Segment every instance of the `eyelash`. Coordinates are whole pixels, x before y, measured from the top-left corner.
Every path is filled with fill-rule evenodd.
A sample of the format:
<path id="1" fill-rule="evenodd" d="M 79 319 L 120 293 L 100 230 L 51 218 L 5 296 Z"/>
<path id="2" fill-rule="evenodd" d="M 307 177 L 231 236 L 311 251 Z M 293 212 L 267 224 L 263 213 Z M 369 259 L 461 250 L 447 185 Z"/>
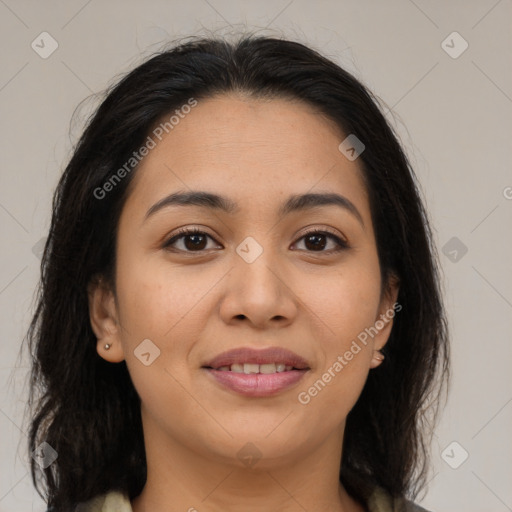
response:
<path id="1" fill-rule="evenodd" d="M 328 237 L 334 240 L 338 246 L 336 249 L 316 251 L 305 251 L 312 253 L 319 253 L 332 254 L 349 248 L 349 244 L 338 236 L 327 229 L 320 230 L 318 229 L 312 229 L 302 234 L 298 241 L 312 234 L 317 234 L 328 235 Z M 174 249 L 167 249 L 178 240 L 187 236 L 197 234 L 205 235 L 214 241 L 213 237 L 204 231 L 198 228 L 183 228 L 164 243 L 163 248 L 171 251 Z M 194 251 L 177 249 L 176 252 L 195 253 L 195 252 L 200 253 L 205 251 L 205 249 Z"/>

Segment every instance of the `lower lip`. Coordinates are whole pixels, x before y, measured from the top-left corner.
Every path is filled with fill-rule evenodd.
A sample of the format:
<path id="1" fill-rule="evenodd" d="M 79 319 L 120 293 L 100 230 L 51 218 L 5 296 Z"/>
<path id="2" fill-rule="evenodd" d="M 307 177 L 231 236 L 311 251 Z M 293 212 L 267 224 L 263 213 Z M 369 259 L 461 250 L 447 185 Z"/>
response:
<path id="1" fill-rule="evenodd" d="M 251 397 L 262 397 L 271 396 L 291 387 L 302 379 L 304 375 L 308 370 L 294 370 L 274 373 L 272 374 L 248 374 L 229 371 L 223 371 L 207 368 L 207 372 L 215 378 L 217 382 L 230 389 L 240 394 Z"/>

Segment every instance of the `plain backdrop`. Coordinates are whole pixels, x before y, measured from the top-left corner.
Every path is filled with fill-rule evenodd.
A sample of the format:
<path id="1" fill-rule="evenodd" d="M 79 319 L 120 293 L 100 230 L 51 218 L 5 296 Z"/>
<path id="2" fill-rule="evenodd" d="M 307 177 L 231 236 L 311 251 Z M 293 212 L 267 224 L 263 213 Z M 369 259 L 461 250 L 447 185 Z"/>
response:
<path id="1" fill-rule="evenodd" d="M 288 37 L 312 46 L 345 67 L 374 91 L 390 110 L 386 116 L 397 130 L 419 178 L 434 227 L 443 270 L 444 287 L 452 337 L 453 375 L 449 397 L 432 445 L 433 466 L 427 493 L 420 504 L 434 512 L 503 512 L 512 510 L 512 390 L 510 366 L 512 362 L 512 236 L 512 79 L 511 36 L 512 4 L 511 0 L 451 1 L 402 0 L 384 1 L 333 0 L 309 2 L 302 0 L 262 0 L 255 2 L 230 0 L 148 1 L 28 1 L 0 0 L 0 35 L 2 58 L 0 73 L 1 142 L 0 207 L 1 236 L 0 297 L 0 512 L 43 511 L 45 506 L 32 488 L 27 462 L 26 439 L 27 423 L 23 420 L 28 362 L 17 355 L 33 309 L 33 295 L 38 278 L 41 244 L 49 226 L 52 193 L 86 117 L 98 103 L 91 93 L 98 93 L 166 41 L 190 35 L 230 33 L 249 29 L 263 34 Z M 88 97 L 72 122 L 72 116 L 79 103 Z"/>

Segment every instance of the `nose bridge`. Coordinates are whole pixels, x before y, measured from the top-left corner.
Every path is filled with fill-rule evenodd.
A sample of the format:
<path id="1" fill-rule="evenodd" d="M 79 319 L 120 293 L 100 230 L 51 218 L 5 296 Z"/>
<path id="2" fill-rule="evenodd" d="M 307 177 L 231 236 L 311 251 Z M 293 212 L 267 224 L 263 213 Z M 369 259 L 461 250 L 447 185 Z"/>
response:
<path id="1" fill-rule="evenodd" d="M 245 287 L 254 288 L 253 292 L 264 295 L 268 295 L 267 300 L 273 295 L 279 295 L 280 291 L 280 285 L 278 281 L 276 269 L 279 264 L 277 260 L 277 252 L 272 247 L 270 241 L 270 237 L 258 236 L 262 244 L 255 237 L 247 236 L 236 248 L 237 258 L 235 258 L 236 264 L 242 274 L 241 284 Z"/>
<path id="2" fill-rule="evenodd" d="M 279 253 L 270 246 L 270 237 L 260 236 L 261 244 L 255 237 L 247 236 L 236 248 L 236 252 L 233 263 L 234 267 L 227 297 L 224 306 L 224 313 L 228 315 L 227 320 L 242 315 L 255 324 L 262 324 L 276 317 L 292 319 L 296 311 L 293 295 L 290 291 L 290 286 L 285 284 L 285 279 L 279 258 Z"/>

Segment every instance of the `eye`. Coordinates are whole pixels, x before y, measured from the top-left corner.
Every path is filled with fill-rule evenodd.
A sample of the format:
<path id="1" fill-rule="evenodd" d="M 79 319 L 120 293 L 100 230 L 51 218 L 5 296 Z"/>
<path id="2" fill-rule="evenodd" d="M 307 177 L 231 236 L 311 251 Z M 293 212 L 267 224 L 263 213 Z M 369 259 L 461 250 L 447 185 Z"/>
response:
<path id="1" fill-rule="evenodd" d="M 213 240 L 211 236 L 197 228 L 184 228 L 166 242 L 163 247 L 169 250 L 175 250 L 187 252 L 200 252 L 206 249 L 207 241 L 208 239 Z M 175 242 L 182 242 L 182 247 L 177 247 Z"/>
<path id="2" fill-rule="evenodd" d="M 331 253 L 340 251 L 349 247 L 348 243 L 335 234 L 327 230 L 322 230 L 314 229 L 305 233 L 299 240 L 304 240 L 304 244 L 308 252 L 322 252 Z M 334 246 L 327 250 L 324 250 L 328 244 L 329 239 L 334 242 Z"/>
<path id="3" fill-rule="evenodd" d="M 201 252 L 213 247 L 207 247 L 208 239 L 215 241 L 212 237 L 205 232 L 197 228 L 183 228 L 165 242 L 163 248 L 171 251 L 194 252 Z M 349 247 L 348 243 L 335 234 L 327 230 L 312 229 L 302 235 L 299 241 L 304 240 L 305 249 L 299 249 L 311 252 L 319 252 L 330 253 L 340 251 Z M 330 239 L 332 247 L 325 250 L 328 245 Z M 180 242 L 182 247 L 178 246 Z"/>

